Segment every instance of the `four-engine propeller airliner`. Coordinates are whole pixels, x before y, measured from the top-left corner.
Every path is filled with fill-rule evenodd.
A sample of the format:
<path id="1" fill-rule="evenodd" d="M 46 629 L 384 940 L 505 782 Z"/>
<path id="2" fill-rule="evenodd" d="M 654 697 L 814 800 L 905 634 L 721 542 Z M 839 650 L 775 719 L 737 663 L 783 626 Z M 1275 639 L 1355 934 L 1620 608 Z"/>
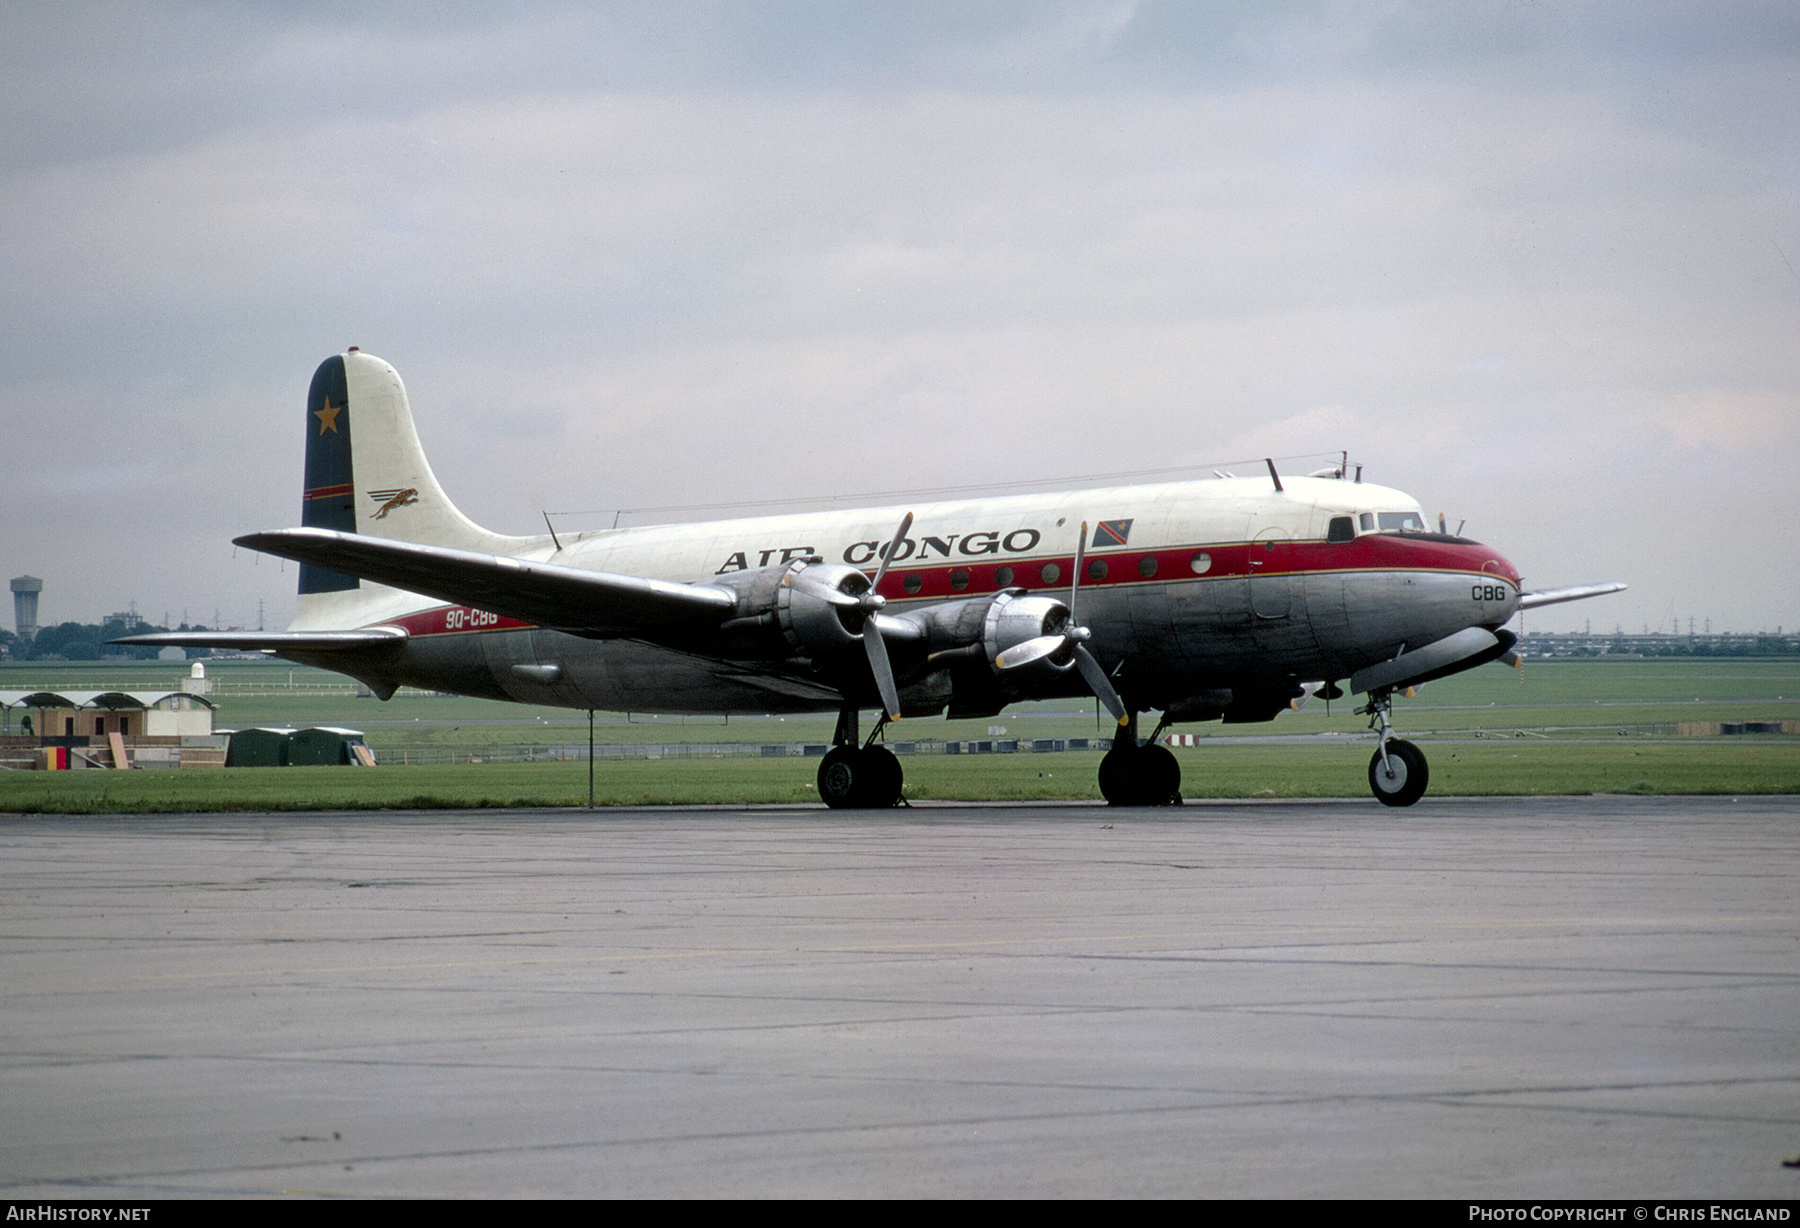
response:
<path id="1" fill-rule="evenodd" d="M 1413 804 L 1428 786 L 1425 755 L 1391 730 L 1392 698 L 1406 688 L 1512 655 L 1515 637 L 1503 627 L 1517 610 L 1619 590 L 1618 582 L 1523 594 L 1516 568 L 1487 545 L 1431 529 L 1415 499 L 1337 470 L 1311 476 L 1265 475 L 684 524 L 536 536 L 495 535 L 462 516 L 437 483 L 421 448 L 400 377 L 388 363 L 354 349 L 319 366 L 308 394 L 302 527 L 240 536 L 237 544 L 300 562 L 297 617 L 287 632 L 178 632 L 136 636 L 119 642 L 261 650 L 356 677 L 385 699 L 401 684 L 537 705 L 656 713 L 838 712 L 833 744 L 817 771 L 820 796 L 833 807 L 883 807 L 900 801 L 903 770 L 879 737 L 898 717 L 993 715 L 1015 701 L 1094 695 L 1120 724 L 1098 771 L 1101 793 L 1116 805 L 1179 801 L 1180 767 L 1156 737 L 1166 726 L 1195 721 L 1264 722 L 1308 695 L 1358 693 L 1379 739 L 1368 770 L 1374 796 L 1393 807 Z M 1163 714 L 1147 742 L 1137 735 L 1142 712 Z M 871 733 L 860 736 L 862 710 L 879 710 Z"/>

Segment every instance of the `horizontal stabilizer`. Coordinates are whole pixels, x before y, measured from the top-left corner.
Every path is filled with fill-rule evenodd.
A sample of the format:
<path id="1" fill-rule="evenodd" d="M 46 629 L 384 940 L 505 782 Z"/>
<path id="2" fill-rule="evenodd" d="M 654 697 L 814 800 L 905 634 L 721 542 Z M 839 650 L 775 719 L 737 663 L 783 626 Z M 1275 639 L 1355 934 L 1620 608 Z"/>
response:
<path id="1" fill-rule="evenodd" d="M 1575 586 L 1522 594 L 1518 603 L 1520 610 L 1588 598 L 1624 590 L 1628 586 L 1622 582 L 1611 582 L 1589 585 Z"/>
<path id="2" fill-rule="evenodd" d="M 658 639 L 684 627 L 713 627 L 736 611 L 736 596 L 722 588 L 656 580 L 321 529 L 300 528 L 253 534 L 235 539 L 238 545 L 487 612 L 594 638 L 645 636 Z"/>
<path id="3" fill-rule="evenodd" d="M 321 652 L 360 650 L 402 643 L 408 638 L 406 631 L 399 627 L 383 626 L 354 630 L 330 631 L 257 631 L 171 632 L 149 633 L 114 639 L 110 643 L 160 647 L 209 648 L 249 651 L 298 651 Z"/>

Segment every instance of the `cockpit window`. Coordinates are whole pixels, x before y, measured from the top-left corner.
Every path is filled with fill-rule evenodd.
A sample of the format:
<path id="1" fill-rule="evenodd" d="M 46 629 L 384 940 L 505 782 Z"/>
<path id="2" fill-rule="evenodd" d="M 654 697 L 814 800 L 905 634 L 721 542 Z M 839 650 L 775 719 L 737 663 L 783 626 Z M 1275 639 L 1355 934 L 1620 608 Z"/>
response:
<path id="1" fill-rule="evenodd" d="M 1419 514 L 1412 512 L 1380 512 L 1379 517 L 1379 527 L 1382 532 L 1407 532 L 1420 533 L 1425 532 L 1426 528 Z"/>
<path id="2" fill-rule="evenodd" d="M 1356 533 L 1354 522 L 1350 516 L 1337 516 L 1330 519 L 1328 526 L 1327 542 L 1333 543 L 1348 542 L 1354 540 Z"/>
<path id="3" fill-rule="evenodd" d="M 1373 532 L 1376 528 L 1376 519 L 1373 513 L 1365 512 L 1360 514 L 1359 519 L 1360 529 L 1364 532 Z"/>

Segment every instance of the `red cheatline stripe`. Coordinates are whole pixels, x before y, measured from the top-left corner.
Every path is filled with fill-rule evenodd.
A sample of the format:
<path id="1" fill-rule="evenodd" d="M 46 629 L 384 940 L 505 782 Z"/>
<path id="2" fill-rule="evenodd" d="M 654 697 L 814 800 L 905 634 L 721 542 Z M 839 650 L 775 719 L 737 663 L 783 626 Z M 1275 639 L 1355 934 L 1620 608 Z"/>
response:
<path id="1" fill-rule="evenodd" d="M 350 484 L 339 485 L 309 489 L 304 492 L 303 501 L 313 501 L 321 499 L 345 496 L 352 493 L 354 487 Z"/>
<path id="2" fill-rule="evenodd" d="M 481 622 L 476 624 L 466 616 L 476 612 L 465 606 L 440 606 L 386 620 L 382 624 L 402 627 L 415 639 L 435 636 L 478 634 L 531 628 L 536 624 L 480 612 Z M 451 615 L 463 614 L 457 626 L 450 626 Z"/>
<path id="3" fill-rule="evenodd" d="M 1088 553 L 1089 566 L 1103 561 L 1108 573 L 1103 577 L 1082 576 L 1083 589 L 1196 582 L 1241 581 L 1251 575 L 1273 578 L 1348 573 L 1411 572 L 1467 575 L 1514 583 L 1510 576 L 1483 571 L 1482 563 L 1499 558 L 1484 546 L 1452 546 L 1381 539 L 1370 535 L 1346 544 L 1286 540 L 1275 551 L 1253 550 L 1249 542 L 1218 543 L 1117 553 Z M 1052 555 L 995 559 L 917 563 L 902 560 L 884 577 L 882 595 L 893 600 L 939 600 L 982 595 L 1001 586 L 993 573 L 1002 565 L 1014 573 L 1007 583 L 1054 596 L 1067 594 L 1073 557 Z M 1210 556 L 1206 572 L 1194 574 L 1188 561 L 1199 552 Z M 1060 573 L 1054 582 L 1042 579 L 1042 567 L 1055 562 Z M 1138 563 L 1147 556 L 1157 561 L 1152 576 L 1143 576 Z M 969 579 L 961 589 L 949 583 L 952 572 L 964 571 Z M 907 580 L 917 576 L 917 588 L 908 589 Z"/>

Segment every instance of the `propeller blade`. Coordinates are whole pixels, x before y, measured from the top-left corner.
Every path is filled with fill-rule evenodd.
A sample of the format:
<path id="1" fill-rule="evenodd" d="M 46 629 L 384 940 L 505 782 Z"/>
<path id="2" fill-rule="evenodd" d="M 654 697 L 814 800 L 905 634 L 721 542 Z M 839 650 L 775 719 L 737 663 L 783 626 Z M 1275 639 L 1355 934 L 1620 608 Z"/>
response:
<path id="1" fill-rule="evenodd" d="M 1069 642 L 1067 636 L 1059 634 L 1038 637 L 1015 645 L 1001 652 L 995 659 L 996 669 L 1003 670 L 1016 668 L 1033 663 L 1059 651 Z"/>
<path id="2" fill-rule="evenodd" d="M 1102 667 L 1084 645 L 1076 644 L 1074 651 L 1075 663 L 1092 691 L 1120 725 L 1126 724 L 1128 719 L 1125 707 Z"/>
<path id="3" fill-rule="evenodd" d="M 1313 696 L 1324 691 L 1326 684 L 1322 682 L 1304 682 L 1299 684 L 1300 694 L 1289 699 L 1288 709 L 1293 711 L 1299 712 Z"/>
<path id="4" fill-rule="evenodd" d="M 913 514 L 909 511 L 904 516 L 880 563 L 868 590 L 855 602 L 865 615 L 861 636 L 869 664 L 888 720 L 900 719 L 900 705 L 896 681 L 876 615 L 885 606 L 885 600 L 877 591 L 880 583 L 913 522 Z"/>
<path id="5" fill-rule="evenodd" d="M 899 527 L 887 550 L 882 553 L 876 574 L 871 585 L 870 593 L 874 593 L 881 581 L 897 550 L 899 544 L 905 537 L 913 522 L 913 514 L 909 511 L 904 515 Z"/>
<path id="6" fill-rule="evenodd" d="M 898 720 L 900 716 L 900 703 L 895 679 L 882 636 L 876 626 L 875 619 L 871 617 L 865 621 L 862 637 L 864 647 L 887 717 L 891 720 Z"/>
<path id="7" fill-rule="evenodd" d="M 1076 596 L 1084 564 L 1085 550 L 1088 533 L 1088 522 L 1082 521 L 1074 558 L 1069 603 L 1069 623 L 1071 627 L 1080 625 L 1076 617 Z"/>
<path id="8" fill-rule="evenodd" d="M 844 592 L 840 589 L 811 578 L 803 571 L 797 574 L 791 572 L 783 578 L 783 583 L 791 587 L 802 589 L 808 593 L 829 604 L 840 608 L 861 608 L 863 603 L 859 597 Z"/>

